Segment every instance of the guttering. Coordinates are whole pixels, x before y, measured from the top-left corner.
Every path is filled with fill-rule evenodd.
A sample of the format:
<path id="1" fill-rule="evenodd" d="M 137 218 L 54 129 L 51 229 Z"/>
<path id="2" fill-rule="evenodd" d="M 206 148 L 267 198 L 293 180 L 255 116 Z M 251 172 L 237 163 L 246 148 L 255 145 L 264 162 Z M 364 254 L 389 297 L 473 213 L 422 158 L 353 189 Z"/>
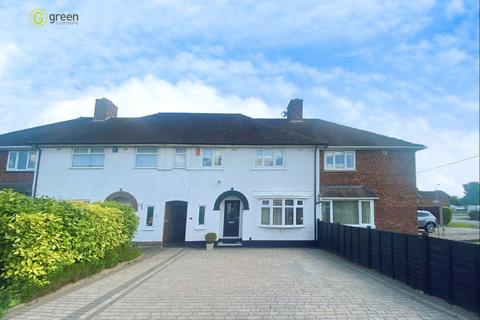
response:
<path id="1" fill-rule="evenodd" d="M 389 149 L 387 150 L 396 149 L 401 149 L 422 150 L 427 148 L 427 147 L 423 145 L 407 146 L 334 146 L 330 145 L 324 148 L 326 149 L 327 147 L 330 149 L 336 149 L 363 150 L 361 149 L 368 150 L 382 150 Z"/>
<path id="2" fill-rule="evenodd" d="M 32 149 L 32 147 L 27 145 L 23 145 L 25 146 L 0 146 L 0 150 L 28 150 Z"/>
<path id="3" fill-rule="evenodd" d="M 37 151 L 37 162 L 35 167 L 34 178 L 32 186 L 32 197 L 34 198 L 36 197 L 37 189 L 38 176 L 39 172 L 41 156 L 41 149 L 36 145 L 32 145 Z"/>
<path id="4" fill-rule="evenodd" d="M 314 196 L 313 200 L 314 210 L 314 240 L 317 241 L 317 193 L 317 154 L 318 146 L 315 146 L 314 153 Z"/>

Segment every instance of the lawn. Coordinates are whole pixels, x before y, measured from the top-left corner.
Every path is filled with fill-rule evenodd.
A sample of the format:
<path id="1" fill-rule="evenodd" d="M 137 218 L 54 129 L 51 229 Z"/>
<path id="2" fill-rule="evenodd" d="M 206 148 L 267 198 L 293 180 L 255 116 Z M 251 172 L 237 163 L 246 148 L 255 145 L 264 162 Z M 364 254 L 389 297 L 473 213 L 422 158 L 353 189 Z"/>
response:
<path id="1" fill-rule="evenodd" d="M 475 226 L 476 225 L 466 222 L 452 222 L 448 224 L 448 227 L 463 228 L 474 228 Z"/>

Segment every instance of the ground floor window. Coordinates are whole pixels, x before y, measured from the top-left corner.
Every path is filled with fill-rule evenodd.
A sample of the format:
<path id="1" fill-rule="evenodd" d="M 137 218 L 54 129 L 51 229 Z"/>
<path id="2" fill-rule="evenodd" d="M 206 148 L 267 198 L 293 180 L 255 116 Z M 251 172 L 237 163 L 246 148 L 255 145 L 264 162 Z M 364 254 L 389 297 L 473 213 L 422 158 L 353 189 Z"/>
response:
<path id="1" fill-rule="evenodd" d="M 303 225 L 303 213 L 304 201 L 297 199 L 265 199 L 261 201 L 261 225 L 276 226 L 280 227 L 284 226 L 288 226 Z"/>
<path id="2" fill-rule="evenodd" d="M 205 206 L 199 206 L 198 221 L 197 220 L 199 226 L 204 226 L 205 224 Z"/>
<path id="3" fill-rule="evenodd" d="M 154 212 L 154 208 L 153 206 L 149 206 L 147 207 L 146 220 L 146 226 L 148 227 L 152 227 L 153 225 Z"/>
<path id="4" fill-rule="evenodd" d="M 374 212 L 374 204 L 373 200 L 322 200 L 322 221 L 337 223 L 348 225 L 369 225 L 373 224 Z"/>

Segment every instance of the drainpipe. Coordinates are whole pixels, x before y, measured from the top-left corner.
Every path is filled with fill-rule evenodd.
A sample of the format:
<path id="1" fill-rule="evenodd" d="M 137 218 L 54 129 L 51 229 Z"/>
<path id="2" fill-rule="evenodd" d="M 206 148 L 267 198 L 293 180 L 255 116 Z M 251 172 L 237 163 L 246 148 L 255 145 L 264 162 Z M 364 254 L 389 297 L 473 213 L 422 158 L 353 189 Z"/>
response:
<path id="1" fill-rule="evenodd" d="M 37 145 L 33 145 L 33 146 L 37 151 L 37 162 L 35 166 L 34 177 L 32 188 L 32 197 L 34 198 L 36 197 L 37 189 L 38 176 L 40 165 L 41 154 L 41 150 Z"/>
<path id="2" fill-rule="evenodd" d="M 314 238 L 316 242 L 317 240 L 317 153 L 318 147 L 316 144 L 314 151 L 314 197 L 313 201 L 314 205 Z"/>

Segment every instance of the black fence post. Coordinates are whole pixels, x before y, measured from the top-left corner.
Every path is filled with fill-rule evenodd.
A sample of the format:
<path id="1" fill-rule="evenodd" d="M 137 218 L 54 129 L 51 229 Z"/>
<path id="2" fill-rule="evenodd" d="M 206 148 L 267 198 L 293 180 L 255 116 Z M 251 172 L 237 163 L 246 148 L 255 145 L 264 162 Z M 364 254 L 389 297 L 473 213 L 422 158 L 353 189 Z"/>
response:
<path id="1" fill-rule="evenodd" d="M 382 238 L 383 231 L 379 231 L 378 234 L 378 239 L 379 245 L 378 243 L 379 261 L 379 271 L 383 273 L 383 268 L 382 261 L 383 263 L 382 245 Z"/>
<path id="2" fill-rule="evenodd" d="M 424 265 L 424 285 L 425 287 L 424 292 L 426 293 L 430 293 L 431 283 L 430 284 L 431 279 L 430 274 L 430 244 L 429 237 L 427 233 L 423 235 L 425 255 L 424 253 L 425 258 Z"/>
<path id="3" fill-rule="evenodd" d="M 390 234 L 390 250 L 391 258 L 392 274 L 392 278 L 395 279 L 395 268 L 394 251 L 394 234 L 392 231 Z"/>
<path id="4" fill-rule="evenodd" d="M 371 226 L 367 226 L 367 258 L 368 268 L 371 268 Z"/>
<path id="5" fill-rule="evenodd" d="M 336 242 L 337 255 L 340 255 L 340 223 L 337 223 L 337 244 Z"/>
<path id="6" fill-rule="evenodd" d="M 407 285 L 410 285 L 409 274 L 409 258 L 408 241 L 408 237 L 407 235 L 403 235 L 405 240 L 405 256 L 406 274 L 406 281 Z"/>
<path id="7" fill-rule="evenodd" d="M 453 272 L 452 253 L 452 242 L 448 240 L 448 264 L 447 268 L 448 272 L 448 301 L 449 303 L 453 303 Z"/>

